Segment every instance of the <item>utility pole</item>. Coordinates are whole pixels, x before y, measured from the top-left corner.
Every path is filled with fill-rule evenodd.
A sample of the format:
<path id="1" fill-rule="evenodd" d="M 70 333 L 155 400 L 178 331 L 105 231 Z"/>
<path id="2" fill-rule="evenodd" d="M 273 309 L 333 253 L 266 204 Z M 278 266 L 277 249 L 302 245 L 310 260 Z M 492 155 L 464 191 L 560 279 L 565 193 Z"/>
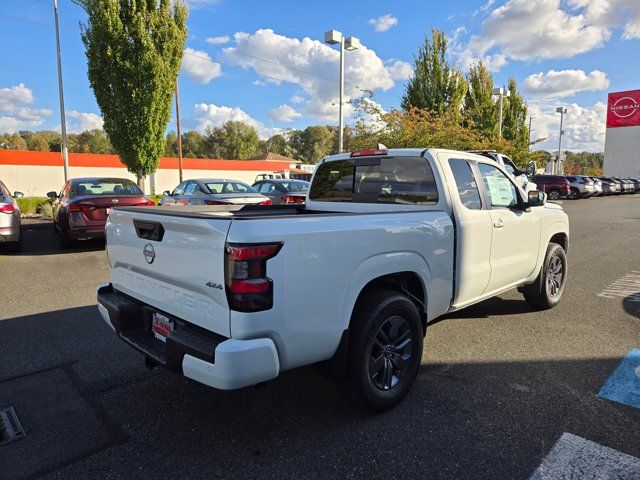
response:
<path id="1" fill-rule="evenodd" d="M 177 122 L 177 139 L 178 155 L 179 177 L 179 183 L 182 183 L 183 179 L 183 170 L 182 153 L 181 130 L 179 99 L 178 83 L 176 79 L 175 94 L 176 120 Z"/>
<path id="2" fill-rule="evenodd" d="M 528 138 L 529 150 L 531 147 L 531 132 L 532 120 L 532 116 L 530 116 L 529 121 L 528 134 Z"/>
<path id="3" fill-rule="evenodd" d="M 561 153 L 562 137 L 564 133 L 563 126 L 563 118 L 567 111 L 566 107 L 557 107 L 556 112 L 561 114 L 560 127 L 559 136 L 559 140 L 558 155 L 555 163 L 555 167 L 553 173 L 558 175 L 560 165 Z"/>
<path id="4" fill-rule="evenodd" d="M 57 55 L 58 82 L 59 86 L 60 116 L 61 114 L 61 126 L 62 142 L 61 149 L 64 165 L 64 176 L 65 184 L 68 180 L 69 176 L 69 169 L 66 124 L 66 120 L 64 103 L 63 86 L 62 74 L 61 53 L 59 29 L 58 16 L 58 0 L 53 0 L 55 24 Z"/>

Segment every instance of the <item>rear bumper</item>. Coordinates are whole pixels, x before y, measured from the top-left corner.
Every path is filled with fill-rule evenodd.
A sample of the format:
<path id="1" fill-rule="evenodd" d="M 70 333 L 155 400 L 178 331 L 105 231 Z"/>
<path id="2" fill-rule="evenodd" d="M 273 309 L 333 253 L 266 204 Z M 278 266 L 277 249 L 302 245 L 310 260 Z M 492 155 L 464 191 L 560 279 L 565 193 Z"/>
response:
<path id="1" fill-rule="evenodd" d="M 117 333 L 120 338 L 155 362 L 196 381 L 218 389 L 227 390 L 240 388 L 273 379 L 279 374 L 279 359 L 273 340 L 266 338 L 245 340 L 227 339 L 175 318 L 176 328 L 168 334 L 166 344 L 155 339 L 150 329 L 150 318 L 153 308 L 114 290 L 111 285 L 103 285 L 97 290 L 98 309 L 105 322 Z"/>
<path id="2" fill-rule="evenodd" d="M 104 225 L 102 228 L 90 227 L 83 227 L 79 228 L 75 227 L 71 227 L 69 231 L 69 236 L 71 239 L 82 240 L 98 238 L 104 238 L 105 236 Z"/>
<path id="3" fill-rule="evenodd" d="M 0 227 L 0 243 L 11 242 L 17 242 L 20 238 L 20 227 Z"/>

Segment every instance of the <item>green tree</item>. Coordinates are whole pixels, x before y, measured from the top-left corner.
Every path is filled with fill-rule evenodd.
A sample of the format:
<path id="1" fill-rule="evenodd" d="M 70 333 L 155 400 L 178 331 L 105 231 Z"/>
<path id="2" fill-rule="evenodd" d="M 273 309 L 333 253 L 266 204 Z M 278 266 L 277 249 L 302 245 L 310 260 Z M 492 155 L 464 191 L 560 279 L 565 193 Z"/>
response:
<path id="1" fill-rule="evenodd" d="M 207 156 L 205 139 L 198 131 L 191 130 L 182 134 L 182 145 L 183 157 L 202 158 L 206 158 Z"/>
<path id="2" fill-rule="evenodd" d="M 17 133 L 10 134 L 6 134 L 0 135 L 0 149 L 13 150 L 27 150 L 27 142 Z"/>
<path id="3" fill-rule="evenodd" d="M 518 145 L 528 145 L 527 107 L 525 100 L 517 91 L 517 84 L 514 78 L 509 78 L 508 85 L 509 97 L 504 98 L 503 113 L 503 127 L 502 134 L 505 139 L 513 142 Z"/>
<path id="4" fill-rule="evenodd" d="M 160 157 L 164 151 L 165 131 L 170 118 L 172 98 L 181 61 L 187 32 L 186 22 L 187 9 L 182 0 L 146 0 L 142 1 L 126 0 L 74 0 L 84 8 L 88 16 L 88 22 L 82 25 L 82 37 L 88 61 L 88 77 L 104 119 L 104 128 L 121 159 L 129 171 L 141 178 L 155 171 Z"/>
<path id="5" fill-rule="evenodd" d="M 69 136 L 69 150 L 73 152 L 87 153 L 108 154 L 114 153 L 114 150 L 109 139 L 104 131 L 100 129 L 93 129 L 91 130 L 87 130 L 77 135 Z"/>
<path id="6" fill-rule="evenodd" d="M 265 146 L 267 152 L 271 152 L 276 153 L 282 155 L 286 155 L 287 150 L 289 146 L 287 140 L 283 134 L 275 134 L 268 139 Z"/>
<path id="7" fill-rule="evenodd" d="M 425 109 L 441 114 L 450 111 L 456 113 L 460 111 L 467 88 L 467 82 L 461 71 L 451 66 L 446 57 L 448 40 L 443 31 L 433 28 L 431 32 L 431 39 L 425 35 L 424 45 L 419 46 L 418 53 L 414 58 L 414 72 L 405 87 L 405 92 L 402 98 L 402 107 L 406 112 L 413 108 Z"/>
<path id="8" fill-rule="evenodd" d="M 477 130 L 487 137 L 493 136 L 497 130 L 498 114 L 498 110 L 495 102 L 492 96 L 492 91 L 494 87 L 493 79 L 491 74 L 481 61 L 477 65 L 473 65 L 470 69 L 467 77 L 469 83 L 469 87 L 465 96 L 464 107 L 465 119 L 471 128 Z"/>
<path id="9" fill-rule="evenodd" d="M 27 149 L 31 151 L 49 151 L 49 143 L 45 137 L 39 132 L 24 131 L 20 131 L 19 134 L 25 141 L 27 145 Z"/>
<path id="10" fill-rule="evenodd" d="M 205 141 L 207 150 L 212 157 L 230 159 L 247 159 L 257 155 L 259 146 L 259 138 L 256 129 L 240 121 L 228 121 L 221 127 L 214 128 L 208 127 L 205 133 Z"/>
<path id="11" fill-rule="evenodd" d="M 165 141 L 165 145 L 164 156 L 169 157 L 177 157 L 178 153 L 177 142 L 177 133 L 172 131 L 167 134 Z"/>
<path id="12" fill-rule="evenodd" d="M 330 154 L 334 151 L 334 135 L 330 129 L 326 126 L 309 126 L 303 131 L 302 138 L 302 146 L 301 150 L 302 160 L 306 163 L 315 163 L 324 157 Z"/>

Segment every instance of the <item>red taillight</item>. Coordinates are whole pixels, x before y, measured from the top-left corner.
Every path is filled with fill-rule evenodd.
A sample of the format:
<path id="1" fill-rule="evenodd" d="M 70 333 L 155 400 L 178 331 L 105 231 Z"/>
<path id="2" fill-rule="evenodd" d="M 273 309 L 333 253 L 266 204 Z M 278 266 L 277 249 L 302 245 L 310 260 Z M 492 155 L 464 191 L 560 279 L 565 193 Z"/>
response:
<path id="1" fill-rule="evenodd" d="M 272 200 L 270 199 L 266 199 L 262 201 L 261 200 L 260 205 L 272 205 Z"/>
<path id="2" fill-rule="evenodd" d="M 204 203 L 207 205 L 228 205 L 231 203 L 218 201 L 212 200 L 204 200 Z"/>
<path id="3" fill-rule="evenodd" d="M 227 243 L 225 250 L 226 261 L 225 277 L 227 296 L 230 309 L 243 312 L 256 312 L 270 309 L 273 304 L 273 283 L 267 276 L 266 268 L 267 260 L 276 256 L 282 246 L 282 243 L 259 244 L 239 244 Z"/>
<path id="4" fill-rule="evenodd" d="M 303 197 L 285 196 L 283 199 L 284 203 L 289 204 L 297 204 L 305 202 Z"/>
<path id="5" fill-rule="evenodd" d="M 138 205 L 141 206 L 154 206 L 156 205 L 155 202 L 149 199 L 147 199 L 142 203 Z"/>
<path id="6" fill-rule="evenodd" d="M 85 212 L 95 210 L 96 207 L 92 205 L 86 204 L 69 204 L 68 208 L 69 212 Z"/>
<path id="7" fill-rule="evenodd" d="M 15 209 L 13 204 L 11 203 L 9 204 L 0 204 L 0 212 L 5 213 L 13 213 Z"/>
<path id="8" fill-rule="evenodd" d="M 364 150 L 352 152 L 349 157 L 373 156 L 376 155 L 387 155 L 387 150 L 369 149 L 371 150 Z"/>

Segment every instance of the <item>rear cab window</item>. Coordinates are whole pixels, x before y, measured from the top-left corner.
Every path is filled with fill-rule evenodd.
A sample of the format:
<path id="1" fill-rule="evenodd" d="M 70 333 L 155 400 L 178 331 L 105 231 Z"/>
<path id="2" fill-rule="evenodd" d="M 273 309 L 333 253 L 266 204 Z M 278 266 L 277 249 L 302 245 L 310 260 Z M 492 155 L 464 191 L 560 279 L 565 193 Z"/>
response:
<path id="1" fill-rule="evenodd" d="M 432 168 L 426 158 L 398 156 L 396 157 L 362 157 L 326 162 L 319 165 L 309 192 L 310 199 L 315 201 L 336 202 L 371 203 L 414 205 L 435 205 L 438 201 L 438 192 Z"/>

